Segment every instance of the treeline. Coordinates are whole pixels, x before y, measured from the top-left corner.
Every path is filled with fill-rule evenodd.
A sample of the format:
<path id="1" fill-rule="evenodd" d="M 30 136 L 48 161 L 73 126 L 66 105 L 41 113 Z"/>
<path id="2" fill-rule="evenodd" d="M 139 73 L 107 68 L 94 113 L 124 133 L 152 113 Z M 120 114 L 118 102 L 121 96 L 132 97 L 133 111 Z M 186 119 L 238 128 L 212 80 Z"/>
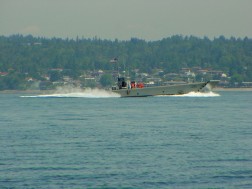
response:
<path id="1" fill-rule="evenodd" d="M 67 70 L 72 77 L 78 77 L 83 70 L 110 70 L 114 69 L 114 64 L 109 61 L 114 57 L 117 57 L 121 68 L 129 70 L 138 69 L 142 72 L 151 73 L 154 68 L 163 69 L 166 73 L 177 72 L 183 67 L 189 68 L 193 67 L 210 68 L 223 71 L 229 76 L 235 78 L 238 82 L 243 81 L 252 81 L 252 39 L 247 38 L 226 38 L 222 36 L 211 40 L 206 37 L 202 39 L 194 36 L 180 36 L 178 35 L 156 41 L 149 41 L 133 38 L 127 41 L 113 40 L 102 40 L 97 38 L 89 39 L 78 38 L 74 39 L 47 38 L 39 37 L 16 35 L 6 37 L 0 35 L 0 72 L 13 72 L 15 79 L 18 75 L 22 79 L 20 75 L 25 74 L 25 77 L 32 77 L 40 80 L 42 75 L 47 73 L 49 69 L 60 68 Z M 0 86 L 3 82 L 3 77 L 0 77 Z"/>

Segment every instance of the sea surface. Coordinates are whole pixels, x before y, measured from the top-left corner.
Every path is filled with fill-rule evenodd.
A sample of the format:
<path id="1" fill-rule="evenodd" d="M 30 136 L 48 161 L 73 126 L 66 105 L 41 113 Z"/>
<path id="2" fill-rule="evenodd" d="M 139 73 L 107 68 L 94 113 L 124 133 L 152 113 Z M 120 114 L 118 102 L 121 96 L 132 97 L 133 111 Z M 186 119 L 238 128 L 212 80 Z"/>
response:
<path id="1" fill-rule="evenodd" d="M 59 91 L 54 94 L 37 95 L 24 93 L 6 94 L 0 93 L 0 188 L 34 189 L 45 188 L 51 189 L 64 188 L 147 188 L 205 189 L 209 188 L 222 189 L 252 189 L 252 91 L 228 91 L 204 93 L 195 93 L 179 96 L 171 96 L 127 98 L 119 98 L 115 95 L 98 90 L 89 91 Z"/>

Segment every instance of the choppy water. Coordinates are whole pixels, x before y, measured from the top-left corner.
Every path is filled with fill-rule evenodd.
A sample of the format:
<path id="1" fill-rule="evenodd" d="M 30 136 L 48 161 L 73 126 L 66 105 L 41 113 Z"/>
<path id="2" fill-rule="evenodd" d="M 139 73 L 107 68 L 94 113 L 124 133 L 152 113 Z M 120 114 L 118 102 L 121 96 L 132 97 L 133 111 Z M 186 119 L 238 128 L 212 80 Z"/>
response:
<path id="1" fill-rule="evenodd" d="M 223 92 L 204 94 L 192 94 L 181 96 L 150 97 L 144 98 L 121 98 L 93 91 L 88 94 L 81 91 L 69 93 L 39 96 L 26 94 L 0 94 L 0 188 L 180 188 L 252 188 L 252 92 Z"/>

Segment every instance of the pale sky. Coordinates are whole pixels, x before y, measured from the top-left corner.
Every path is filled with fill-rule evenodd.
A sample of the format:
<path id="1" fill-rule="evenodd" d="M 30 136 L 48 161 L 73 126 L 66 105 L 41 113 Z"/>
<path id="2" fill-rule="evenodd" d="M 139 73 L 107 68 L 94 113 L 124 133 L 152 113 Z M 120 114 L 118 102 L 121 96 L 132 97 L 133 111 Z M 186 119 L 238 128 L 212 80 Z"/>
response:
<path id="1" fill-rule="evenodd" d="M 112 39 L 127 40 L 133 37 L 148 40 L 157 40 L 175 35 L 193 36 L 202 37 L 206 36 L 210 38 L 219 37 L 221 34 L 228 38 L 232 36 L 238 38 L 248 37 L 252 39 L 252 0 L 0 0 L 0 35 L 8 36 L 14 34 L 18 34 L 40 36 L 47 37 L 76 38 L 76 36 L 87 38 L 92 38 L 96 36 L 102 39 Z"/>

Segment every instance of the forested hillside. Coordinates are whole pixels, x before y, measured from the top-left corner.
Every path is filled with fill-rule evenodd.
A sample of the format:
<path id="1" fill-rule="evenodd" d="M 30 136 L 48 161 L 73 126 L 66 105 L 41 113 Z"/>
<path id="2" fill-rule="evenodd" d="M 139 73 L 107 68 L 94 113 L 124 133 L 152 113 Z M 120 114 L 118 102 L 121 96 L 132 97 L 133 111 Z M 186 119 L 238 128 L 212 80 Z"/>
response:
<path id="1" fill-rule="evenodd" d="M 190 68 L 194 67 L 209 68 L 220 70 L 224 72 L 235 81 L 239 82 L 244 81 L 252 81 L 252 39 L 245 38 L 241 39 L 233 38 L 227 39 L 221 36 L 212 40 L 205 38 L 174 36 L 157 41 L 147 41 L 134 38 L 128 41 L 92 39 L 81 39 L 77 37 L 76 39 L 43 38 L 30 36 L 15 35 L 10 37 L 0 36 L 0 70 L 1 74 L 0 81 L 0 89 L 14 89 L 18 82 L 29 76 L 40 80 L 42 75 L 47 74 L 49 69 L 56 68 L 61 68 L 66 70 L 71 77 L 77 78 L 83 70 L 112 70 L 114 65 L 109 60 L 114 57 L 118 58 L 120 66 L 131 70 L 138 69 L 142 72 L 151 73 L 154 68 L 163 69 L 165 73 L 176 73 L 182 68 Z"/>

